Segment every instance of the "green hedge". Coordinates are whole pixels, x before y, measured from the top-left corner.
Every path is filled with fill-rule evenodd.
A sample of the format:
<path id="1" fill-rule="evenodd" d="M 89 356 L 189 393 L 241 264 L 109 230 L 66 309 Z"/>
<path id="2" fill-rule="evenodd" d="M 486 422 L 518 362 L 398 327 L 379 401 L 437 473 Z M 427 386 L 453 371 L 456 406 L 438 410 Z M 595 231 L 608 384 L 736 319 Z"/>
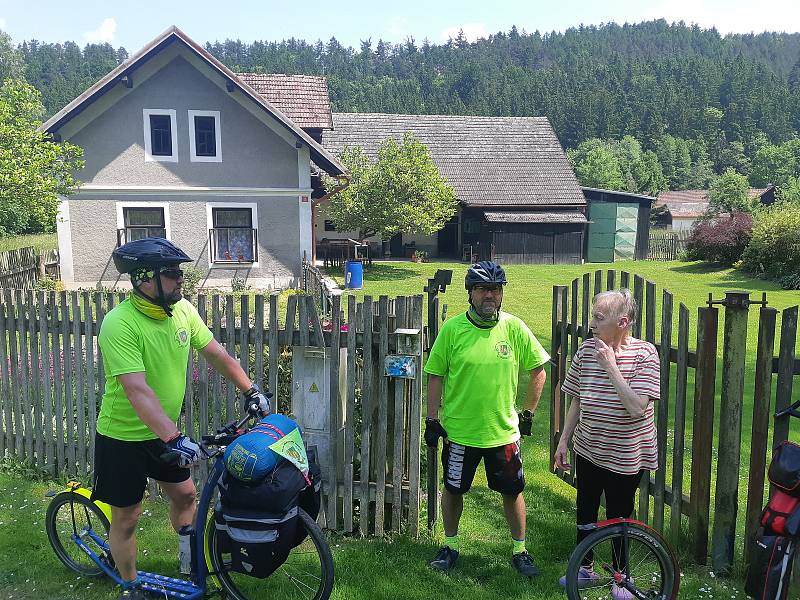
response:
<path id="1" fill-rule="evenodd" d="M 800 204 L 787 203 L 783 202 L 756 212 L 751 240 L 742 256 L 742 266 L 748 271 L 767 277 L 780 280 L 784 287 L 795 288 L 800 284 Z"/>

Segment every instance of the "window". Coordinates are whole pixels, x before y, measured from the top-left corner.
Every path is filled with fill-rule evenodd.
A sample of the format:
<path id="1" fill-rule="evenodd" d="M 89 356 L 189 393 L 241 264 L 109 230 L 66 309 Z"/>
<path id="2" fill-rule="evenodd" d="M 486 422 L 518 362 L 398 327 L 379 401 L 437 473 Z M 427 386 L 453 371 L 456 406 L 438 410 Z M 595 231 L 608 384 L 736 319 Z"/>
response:
<path id="1" fill-rule="evenodd" d="M 325 220 L 324 223 L 324 231 L 336 231 L 336 228 L 334 222 L 330 220 Z"/>
<path id="2" fill-rule="evenodd" d="M 172 156 L 171 126 L 171 121 L 168 115 L 150 115 L 151 147 L 151 152 L 153 156 Z"/>
<path id="3" fill-rule="evenodd" d="M 257 231 L 253 226 L 254 210 L 250 208 L 232 207 L 218 207 L 212 207 L 212 227 L 210 231 L 211 259 L 213 263 L 256 263 L 258 259 L 257 252 Z"/>
<path id="4" fill-rule="evenodd" d="M 194 162 L 222 162 L 221 149 L 220 118 L 220 111 L 214 111 L 188 110 L 189 124 L 190 160 Z"/>
<path id="5" fill-rule="evenodd" d="M 131 207 L 122 206 L 122 227 L 118 229 L 118 245 L 148 237 L 158 237 L 167 238 L 165 216 L 165 211 L 163 207 L 147 207 L 143 206 Z"/>
<path id="6" fill-rule="evenodd" d="M 143 109 L 144 131 L 145 161 L 172 162 L 178 162 L 177 141 L 176 111 L 169 109 Z"/>

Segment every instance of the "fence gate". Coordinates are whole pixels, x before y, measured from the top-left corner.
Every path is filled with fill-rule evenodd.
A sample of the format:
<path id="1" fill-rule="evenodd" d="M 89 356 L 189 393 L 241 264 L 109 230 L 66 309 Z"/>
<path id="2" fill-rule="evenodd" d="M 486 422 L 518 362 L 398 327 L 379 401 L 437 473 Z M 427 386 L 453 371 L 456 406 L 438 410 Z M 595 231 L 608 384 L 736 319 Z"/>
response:
<path id="1" fill-rule="evenodd" d="M 800 374 L 800 361 L 795 357 L 798 306 L 779 311 L 767 305 L 766 293 L 760 300 L 750 299 L 750 292 L 730 291 L 720 298 L 710 295 L 707 304 L 697 309 L 694 326 L 696 333 L 694 349 L 690 349 L 691 312 L 684 304 L 674 305 L 672 293 L 639 276 L 624 272 L 598 270 L 571 281 L 571 285 L 553 287 L 552 317 L 550 462 L 552 466 L 570 399 L 561 389 L 570 359 L 588 334 L 591 298 L 601 291 L 624 287 L 631 288 L 641 310 L 641 318 L 634 324 L 633 335 L 654 343 L 660 355 L 661 392 L 656 411 L 659 469 L 640 484 L 637 517 L 678 542 L 683 518 L 688 520 L 692 558 L 699 564 L 706 564 L 710 554 L 714 571 L 724 575 L 732 571 L 737 547 L 737 523 L 744 521 L 744 563 L 749 555 L 763 504 L 770 420 L 774 412 L 791 404 L 795 380 Z M 788 417 L 774 422 L 772 445 L 789 438 Z M 754 381 L 753 418 L 744 409 L 745 383 L 749 377 Z M 758 322 L 758 347 L 747 349 L 747 327 Z M 751 447 L 742 452 L 742 427 L 751 427 Z M 722 348 L 718 348 L 720 308 L 725 312 Z M 571 472 L 553 472 L 574 486 L 576 482 Z M 745 463 L 749 473 L 746 485 L 740 483 L 740 470 Z M 779 337 L 775 328 L 779 315 L 781 322 Z M 719 374 L 720 399 L 715 396 Z M 713 530 L 711 526 L 712 497 L 714 510 Z M 715 421 L 718 425 L 716 445 L 714 439 Z M 717 478 L 712 489 L 712 468 Z M 774 356 L 774 344 L 778 343 L 778 356 Z M 687 433 L 691 433 L 691 444 L 687 444 Z M 800 396 L 800 384 L 794 394 Z M 755 316 L 753 306 L 760 306 Z M 773 387 L 773 374 L 778 376 Z"/>

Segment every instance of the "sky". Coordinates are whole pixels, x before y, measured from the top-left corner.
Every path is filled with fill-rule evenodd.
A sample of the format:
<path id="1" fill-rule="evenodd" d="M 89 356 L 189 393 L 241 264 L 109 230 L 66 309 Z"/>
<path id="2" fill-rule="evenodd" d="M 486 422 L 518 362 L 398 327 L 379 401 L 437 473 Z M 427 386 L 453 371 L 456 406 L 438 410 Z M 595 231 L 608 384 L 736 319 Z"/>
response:
<path id="1" fill-rule="evenodd" d="M 45 42 L 73 41 L 81 45 L 91 42 L 107 42 L 134 52 L 174 24 L 199 43 L 239 39 L 246 42 L 282 40 L 293 37 L 311 42 L 335 37 L 346 46 L 358 47 L 361 40 L 401 42 L 412 36 L 418 43 L 426 38 L 432 43 L 442 43 L 462 30 L 470 41 L 500 31 L 507 31 L 515 24 L 520 31 L 562 31 L 570 27 L 610 22 L 631 23 L 659 18 L 697 24 L 705 28 L 716 27 L 721 34 L 772 31 L 800 31 L 800 0 L 546 0 L 405 0 L 401 2 L 349 0 L 307 0 L 303 2 L 256 0 L 223 2 L 206 0 L 144 0 L 121 2 L 110 0 L 82 0 L 76 3 L 48 0 L 0 0 L 0 29 L 9 34 L 16 43 L 33 39 Z"/>

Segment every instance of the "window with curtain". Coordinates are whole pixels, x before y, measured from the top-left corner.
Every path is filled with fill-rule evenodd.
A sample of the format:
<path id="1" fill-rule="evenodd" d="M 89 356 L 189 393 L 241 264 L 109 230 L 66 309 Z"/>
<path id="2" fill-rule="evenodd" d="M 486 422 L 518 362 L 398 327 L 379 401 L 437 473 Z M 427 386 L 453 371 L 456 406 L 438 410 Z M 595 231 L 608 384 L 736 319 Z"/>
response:
<path id="1" fill-rule="evenodd" d="M 124 223 L 124 230 L 125 236 L 124 243 L 148 237 L 157 237 L 166 238 L 165 219 L 163 207 L 126 207 L 123 209 Z"/>
<path id="2" fill-rule="evenodd" d="M 170 115 L 158 114 L 153 114 L 149 115 L 150 121 L 151 143 L 151 154 L 154 156 L 172 156 L 173 152 L 172 145 L 172 139 L 171 120 Z"/>
<path id="3" fill-rule="evenodd" d="M 213 230 L 214 258 L 215 262 L 255 262 L 256 253 L 255 246 L 256 240 L 252 223 L 252 212 L 250 208 L 216 208 L 212 208 L 213 221 Z"/>

